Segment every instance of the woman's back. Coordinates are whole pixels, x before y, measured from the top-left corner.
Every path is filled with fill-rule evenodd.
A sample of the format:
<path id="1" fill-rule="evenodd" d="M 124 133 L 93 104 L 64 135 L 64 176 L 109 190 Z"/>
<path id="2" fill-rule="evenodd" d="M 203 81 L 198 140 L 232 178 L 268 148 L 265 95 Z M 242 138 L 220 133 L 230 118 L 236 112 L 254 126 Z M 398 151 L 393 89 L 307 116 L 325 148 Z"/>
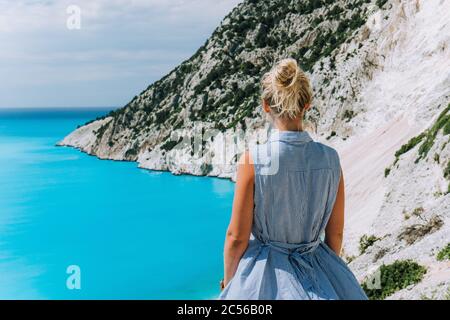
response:
<path id="1" fill-rule="evenodd" d="M 278 129 L 272 132 L 267 143 L 253 147 L 241 157 L 237 172 L 237 180 L 232 215 L 226 236 L 224 254 L 224 278 L 221 299 L 368 299 L 355 277 L 339 256 L 342 246 L 344 219 L 344 182 L 337 153 L 334 149 L 313 141 L 307 132 L 302 131 L 305 113 L 311 108 L 312 92 L 308 78 L 294 59 L 283 59 L 262 77 L 262 108 L 270 118 L 274 127 Z M 321 235 L 324 230 L 325 234 L 324 242 Z"/>
<path id="2" fill-rule="evenodd" d="M 320 143 L 314 142 L 307 132 L 281 131 L 273 131 L 266 144 L 255 146 L 251 152 L 254 163 L 255 173 L 254 215 L 253 234 L 261 240 L 291 243 L 307 243 L 317 240 L 324 229 L 331 213 L 336 196 L 341 171 L 338 156 L 335 150 Z"/>
<path id="3" fill-rule="evenodd" d="M 338 156 L 335 150 L 320 143 L 314 142 L 306 131 L 273 131 L 266 144 L 256 145 L 250 152 L 254 165 L 254 203 L 252 232 L 253 236 L 239 264 L 236 274 L 221 294 L 220 299 L 367 299 L 357 281 L 344 262 L 321 240 L 320 236 L 326 227 L 334 206 L 340 180 L 341 170 Z"/>

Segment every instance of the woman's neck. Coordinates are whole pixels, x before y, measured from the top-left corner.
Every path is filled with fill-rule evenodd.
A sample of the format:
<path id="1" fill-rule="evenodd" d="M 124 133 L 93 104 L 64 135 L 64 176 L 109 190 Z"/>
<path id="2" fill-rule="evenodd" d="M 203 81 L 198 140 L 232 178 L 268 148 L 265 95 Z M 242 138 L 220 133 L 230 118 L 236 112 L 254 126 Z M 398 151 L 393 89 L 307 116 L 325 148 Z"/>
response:
<path id="1" fill-rule="evenodd" d="M 298 118 L 294 119 L 275 119 L 274 124 L 275 128 L 280 131 L 303 131 L 303 123 L 301 118 Z"/>

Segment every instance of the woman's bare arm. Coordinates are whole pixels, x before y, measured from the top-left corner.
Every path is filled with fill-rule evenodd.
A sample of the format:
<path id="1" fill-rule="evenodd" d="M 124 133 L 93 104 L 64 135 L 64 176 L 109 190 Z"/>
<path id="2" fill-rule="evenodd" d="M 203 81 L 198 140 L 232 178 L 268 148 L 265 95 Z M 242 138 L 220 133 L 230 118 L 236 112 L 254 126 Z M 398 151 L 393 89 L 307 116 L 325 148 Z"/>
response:
<path id="1" fill-rule="evenodd" d="M 254 183 L 254 168 L 250 155 L 247 151 L 242 156 L 238 164 L 237 175 L 231 220 L 226 235 L 224 250 L 224 285 L 226 286 L 235 273 L 239 262 L 248 245 L 253 221 L 253 211 L 254 201 L 253 197 Z"/>
<path id="2" fill-rule="evenodd" d="M 343 240 L 344 218 L 345 199 L 344 180 L 342 170 L 338 189 L 335 203 L 329 220 L 325 230 L 325 243 L 339 256 L 341 252 L 342 244 Z"/>

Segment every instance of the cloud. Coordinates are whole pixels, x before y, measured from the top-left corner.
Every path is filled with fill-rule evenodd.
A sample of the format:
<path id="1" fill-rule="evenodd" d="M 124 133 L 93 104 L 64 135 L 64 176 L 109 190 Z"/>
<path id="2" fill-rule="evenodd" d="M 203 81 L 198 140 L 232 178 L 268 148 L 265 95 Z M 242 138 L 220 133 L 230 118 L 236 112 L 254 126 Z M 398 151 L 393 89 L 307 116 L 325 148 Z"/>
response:
<path id="1" fill-rule="evenodd" d="M 52 105 L 120 105 L 126 103 L 134 95 L 194 53 L 204 42 L 225 15 L 242 0 L 80 0 L 36 1 L 26 0 L 10 1 L 0 0 L 0 39 L 2 46 L 0 53 L 0 107 L 13 106 Z M 66 25 L 68 14 L 66 10 L 69 5 L 77 5 L 81 11 L 81 30 L 69 30 Z M 78 91 L 80 98 L 76 101 L 67 101 L 66 97 Z M 97 97 L 96 93 L 113 91 L 110 95 Z M 120 78 L 125 79 L 120 86 Z M 81 97 L 89 97 L 89 101 Z"/>
<path id="2" fill-rule="evenodd" d="M 33 32 L 48 28 L 60 29 L 65 27 L 65 23 L 68 15 L 66 9 L 73 5 L 80 7 L 85 28 L 91 28 L 109 26 L 112 22 L 117 24 L 132 23 L 138 25 L 153 25 L 157 22 L 164 22 L 177 25 L 191 23 L 215 22 L 242 0 L 121 0 L 82 0 L 38 1 L 20 0 L 16 1 L 0 0 L 0 32 Z"/>

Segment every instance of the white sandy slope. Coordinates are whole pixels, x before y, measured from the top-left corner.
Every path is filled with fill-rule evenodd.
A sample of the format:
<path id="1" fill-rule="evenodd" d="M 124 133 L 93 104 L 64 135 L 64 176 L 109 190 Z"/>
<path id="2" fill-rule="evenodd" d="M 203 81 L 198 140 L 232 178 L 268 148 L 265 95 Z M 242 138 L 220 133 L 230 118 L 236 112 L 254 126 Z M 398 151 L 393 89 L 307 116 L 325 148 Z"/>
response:
<path id="1" fill-rule="evenodd" d="M 429 127 L 442 109 L 446 107 L 450 100 L 450 1 L 397 1 L 387 19 L 372 36 L 378 38 L 375 50 L 379 65 L 362 91 L 361 96 L 368 109 L 364 115 L 366 124 L 359 131 L 366 132 L 354 136 L 346 143 L 336 143 L 340 152 L 346 179 L 347 199 L 347 216 L 345 250 L 348 255 L 358 255 L 358 239 L 364 234 L 373 234 L 384 238 L 366 253 L 350 264 L 361 280 L 383 263 L 389 263 L 399 259 L 413 259 L 426 266 L 429 270 L 422 283 L 396 293 L 390 298 L 399 299 L 444 298 L 450 284 L 450 263 L 437 261 L 435 256 L 438 250 L 450 241 L 450 194 L 445 195 L 448 183 L 443 176 L 443 168 L 449 159 L 450 149 L 444 146 L 449 137 L 438 136 L 434 148 L 427 159 L 416 164 L 417 148 L 406 154 L 388 177 L 384 178 L 384 170 L 394 162 L 394 153 L 403 144 Z M 436 213 L 446 222 L 441 229 L 410 246 L 406 245 L 396 237 L 405 225 L 422 222 L 411 219 L 405 222 L 405 212 L 410 212 L 419 206 L 425 209 L 422 219 L 426 220 Z M 382 248 L 391 251 L 374 263 L 374 254 Z M 439 152 L 441 164 L 433 163 L 431 156 Z"/>

